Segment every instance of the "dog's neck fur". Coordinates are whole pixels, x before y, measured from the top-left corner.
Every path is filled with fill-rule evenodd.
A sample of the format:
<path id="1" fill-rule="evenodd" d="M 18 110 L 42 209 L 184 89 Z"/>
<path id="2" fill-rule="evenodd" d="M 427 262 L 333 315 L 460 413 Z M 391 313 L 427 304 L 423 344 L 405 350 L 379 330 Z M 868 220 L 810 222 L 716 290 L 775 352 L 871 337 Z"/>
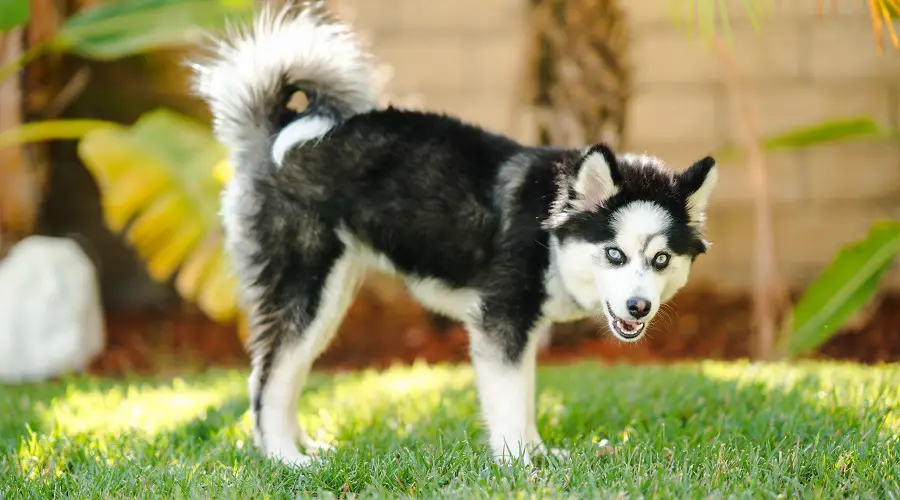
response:
<path id="1" fill-rule="evenodd" d="M 583 307 L 566 288 L 561 277 L 559 261 L 559 240 L 557 236 L 550 232 L 548 253 L 550 257 L 548 268 L 544 280 L 544 284 L 547 297 L 543 309 L 544 314 L 554 322 L 567 322 L 580 320 L 593 316 L 602 315 L 602 311 L 591 311 Z"/>

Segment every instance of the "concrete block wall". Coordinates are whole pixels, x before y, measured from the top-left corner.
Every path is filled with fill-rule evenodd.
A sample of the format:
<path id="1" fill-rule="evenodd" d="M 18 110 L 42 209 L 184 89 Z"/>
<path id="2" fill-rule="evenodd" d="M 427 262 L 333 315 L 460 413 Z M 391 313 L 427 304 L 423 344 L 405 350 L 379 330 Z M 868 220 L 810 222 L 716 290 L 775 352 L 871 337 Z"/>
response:
<path id="1" fill-rule="evenodd" d="M 532 132 L 515 111 L 515 92 L 524 62 L 526 0 L 343 0 L 339 2 L 371 43 L 378 60 L 393 67 L 390 90 L 432 109 L 448 111 L 492 129 L 529 142 Z M 772 134 L 828 118 L 868 115 L 887 127 L 900 123 L 900 53 L 889 48 L 881 56 L 876 51 L 864 1 L 824 2 L 829 11 L 819 18 L 814 0 L 781 0 L 773 3 L 757 35 L 737 3 L 732 9 L 732 41 L 757 106 L 763 134 Z M 900 218 L 900 150 L 896 145 L 881 142 L 840 144 L 768 155 L 779 270 L 790 285 L 799 287 L 813 279 L 840 246 L 865 235 L 870 224 L 880 217 Z M 631 21 L 631 55 L 636 87 L 630 110 L 629 135 L 631 148 L 656 154 L 678 168 L 724 145 L 739 142 L 739 114 L 731 101 L 720 64 L 711 49 L 672 22 L 664 0 L 622 0 Z M 748 171 L 743 163 L 721 163 L 722 178 L 709 215 L 708 238 L 714 243 L 710 253 L 697 261 L 695 282 L 714 281 L 723 288 L 746 289 L 751 282 L 754 228 Z M 900 272 L 892 272 L 888 284 L 900 288 Z"/>

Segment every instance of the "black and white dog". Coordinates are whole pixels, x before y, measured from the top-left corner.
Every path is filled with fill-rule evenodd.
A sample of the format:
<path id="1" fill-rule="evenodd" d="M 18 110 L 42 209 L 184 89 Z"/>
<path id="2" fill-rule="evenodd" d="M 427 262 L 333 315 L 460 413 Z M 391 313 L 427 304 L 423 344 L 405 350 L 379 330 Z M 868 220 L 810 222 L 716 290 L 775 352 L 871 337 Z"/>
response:
<path id="1" fill-rule="evenodd" d="M 236 173 L 223 194 L 222 210 L 228 246 L 241 287 L 242 301 L 252 318 L 250 388 L 255 441 L 265 454 L 293 464 L 309 464 L 311 451 L 331 447 L 313 440 L 297 421 L 298 398 L 313 361 L 328 346 L 353 298 L 364 270 L 371 266 L 400 276 L 421 305 L 463 322 L 468 328 L 479 397 L 494 458 L 504 461 L 546 452 L 535 423 L 536 340 L 551 324 L 604 314 L 614 335 L 626 343 L 639 340 L 661 305 L 685 285 L 694 259 L 707 248 L 702 233 L 706 208 L 717 178 L 714 159 L 707 156 L 679 173 L 650 155 L 616 154 L 602 143 L 580 149 L 531 147 L 441 114 L 378 107 L 370 57 L 348 28 L 315 4 L 262 9 L 252 26 L 216 38 L 212 55 L 195 64 L 197 90 L 211 108 L 216 136 L 228 149 Z M 308 108 L 298 112 L 286 106 L 298 91 L 308 98 Z"/>

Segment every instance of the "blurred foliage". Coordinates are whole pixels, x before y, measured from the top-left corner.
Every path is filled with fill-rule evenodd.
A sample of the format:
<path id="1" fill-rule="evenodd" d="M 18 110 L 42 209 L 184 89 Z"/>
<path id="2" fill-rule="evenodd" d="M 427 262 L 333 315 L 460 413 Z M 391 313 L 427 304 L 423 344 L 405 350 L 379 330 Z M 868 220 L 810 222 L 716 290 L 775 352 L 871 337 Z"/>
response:
<path id="1" fill-rule="evenodd" d="M 788 357 L 796 357 L 813 351 L 835 334 L 864 306 L 873 298 L 884 276 L 900 250 L 897 221 L 876 221 L 870 229 L 868 237 L 841 248 L 828 267 L 807 287 L 782 324 L 780 335 L 780 355 Z M 869 117 L 826 121 L 762 140 L 763 149 L 768 152 L 797 149 L 849 140 L 866 139 L 896 140 L 896 132 L 885 133 Z M 719 24 L 726 39 L 730 39 L 731 14 L 725 0 L 669 0 L 670 13 L 678 23 L 694 27 L 705 40 L 712 41 L 717 35 Z M 892 21 L 900 12 L 900 0 L 857 0 L 866 6 L 869 12 L 877 51 L 882 52 L 885 28 L 895 50 L 900 46 Z M 739 10 L 757 30 L 763 17 L 773 12 L 776 3 L 771 0 L 742 0 Z M 722 151 L 724 157 L 743 154 L 740 149 L 729 147 Z M 820 16 L 827 11 L 824 0 L 815 0 Z"/>
<path id="2" fill-rule="evenodd" d="M 216 166 L 225 161 L 225 149 L 214 140 L 205 126 L 171 111 L 158 110 L 145 115 L 131 127 L 104 127 L 88 133 L 79 144 L 77 152 L 100 186 L 104 217 L 109 228 L 123 235 L 144 262 L 150 277 L 164 283 L 178 271 L 175 282 L 178 293 L 187 301 L 196 302 L 203 311 L 216 321 L 231 321 L 236 313 L 236 285 L 223 249 L 218 217 L 219 195 L 223 185 L 215 178 Z"/>
<path id="3" fill-rule="evenodd" d="M 826 341 L 861 308 L 875 296 L 881 282 L 900 250 L 900 221 L 885 220 L 876 222 L 871 228 L 867 237 L 840 250 L 828 268 L 806 290 L 783 325 L 780 351 L 791 358 L 814 350 Z"/>
<path id="4" fill-rule="evenodd" d="M 115 58 L 173 46 L 179 46 L 199 40 L 205 30 L 221 27 L 226 18 L 239 19 L 252 13 L 252 0 L 129 0 L 102 3 L 78 13 L 67 19 L 52 44 L 54 50 L 74 52 L 85 57 L 102 60 Z"/>
<path id="5" fill-rule="evenodd" d="M 65 20 L 57 33 L 43 44 L 30 47 L 15 61 L 0 70 L 0 81 L 16 73 L 32 60 L 48 52 L 64 52 L 75 53 L 87 58 L 109 60 L 171 47 L 187 45 L 198 41 L 203 31 L 224 26 L 227 20 L 239 20 L 248 18 L 252 12 L 253 0 L 120 0 L 103 2 L 84 9 Z M 21 0 L 1 0 L 18 4 Z"/>
<path id="6" fill-rule="evenodd" d="M 667 0 L 667 8 L 674 21 L 688 29 L 690 34 L 698 33 L 705 41 L 712 41 L 718 34 L 720 29 L 725 39 L 731 39 L 731 19 L 735 10 L 747 18 L 755 30 L 759 30 L 761 23 L 767 15 L 778 14 L 777 9 L 784 0 L 741 0 L 738 5 L 731 0 Z M 900 40 L 891 21 L 900 15 L 900 0 L 840 0 L 846 9 L 846 3 L 855 2 L 865 6 L 870 15 L 873 36 L 878 52 L 884 52 L 884 31 L 888 31 L 888 36 L 894 49 L 900 49 Z M 822 0 L 791 0 L 795 2 L 814 2 L 820 16 L 824 15 L 830 10 L 838 8 L 838 2 Z"/>
<path id="7" fill-rule="evenodd" d="M 30 15 L 29 0 L 3 0 L 0 4 L 0 34 L 18 26 L 25 24 L 28 20 Z"/>
<path id="8" fill-rule="evenodd" d="M 159 109 L 146 114 L 130 127 L 101 120 L 80 119 L 31 122 L 0 133 L 0 147 L 46 140 L 79 140 L 78 154 L 100 187 L 103 214 L 109 228 L 123 237 L 136 251 L 153 279 L 164 282 L 174 279 L 175 288 L 181 297 L 196 304 L 210 318 L 222 322 L 233 321 L 237 313 L 236 284 L 223 248 L 218 215 L 219 193 L 230 172 L 223 147 L 214 140 L 208 127 L 172 111 Z M 226 20 L 251 14 L 252 0 L 121 0 L 100 3 L 66 19 L 57 35 L 44 45 L 31 48 L 14 64 L 0 70 L 0 79 L 14 75 L 32 59 L 46 52 L 72 52 L 86 58 L 106 60 L 194 43 L 203 30 L 224 26 Z M 246 322 L 238 319 L 242 336 L 246 334 Z"/>
<path id="9" fill-rule="evenodd" d="M 78 139 L 78 153 L 100 186 L 104 215 L 109 226 L 136 249 L 154 280 L 174 281 L 177 292 L 216 321 L 233 321 L 237 312 L 236 287 L 222 244 L 218 218 L 219 191 L 231 172 L 221 145 L 216 143 L 207 127 L 171 111 L 159 110 L 147 114 L 131 126 L 93 120 L 58 120 L 30 123 L 0 134 L 0 148 L 23 142 L 57 139 Z M 31 49 L 15 65 L 0 70 L 0 79 L 13 74 L 32 58 L 46 50 L 75 52 L 87 58 L 108 59 L 194 42 L 200 30 L 222 26 L 226 18 L 249 15 L 251 0 L 122 0 L 102 3 L 66 20 L 58 35 L 45 46 Z M 900 229 L 897 222 L 875 222 L 868 237 L 840 251 L 826 270 L 806 290 L 783 326 L 783 354 L 796 357 L 818 347 L 871 298 L 900 246 Z M 789 150 L 842 141 L 868 139 L 894 139 L 869 118 L 859 117 L 825 121 L 764 139 L 762 144 L 767 151 Z M 730 30 L 729 15 L 723 0 L 669 0 L 674 15 L 694 21 L 703 35 L 714 35 L 717 15 L 726 30 Z M 0 8 L 1 28 L 27 19 L 27 0 L 5 0 Z M 741 2 L 751 22 L 756 26 L 772 2 L 745 0 Z M 899 0 L 869 0 L 870 8 L 892 8 Z M 743 154 L 739 147 L 721 150 L 723 156 Z M 246 333 L 246 323 L 241 320 L 242 333 Z"/>
<path id="10" fill-rule="evenodd" d="M 762 138 L 762 147 L 767 152 L 775 152 L 783 150 L 790 150 L 840 142 L 858 140 L 871 140 L 892 138 L 892 134 L 885 132 L 872 118 L 865 116 L 845 118 L 837 118 L 794 129 L 768 137 Z M 715 157 L 721 161 L 731 161 L 742 159 L 745 154 L 745 150 L 739 146 L 729 145 L 717 151 Z"/>

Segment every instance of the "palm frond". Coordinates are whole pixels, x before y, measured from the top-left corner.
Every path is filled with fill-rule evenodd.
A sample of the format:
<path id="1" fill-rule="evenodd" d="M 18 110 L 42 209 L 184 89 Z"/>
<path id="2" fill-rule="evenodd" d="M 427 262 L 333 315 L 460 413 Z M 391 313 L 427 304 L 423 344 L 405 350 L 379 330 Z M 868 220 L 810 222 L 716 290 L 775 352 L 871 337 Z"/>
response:
<path id="1" fill-rule="evenodd" d="M 669 10 L 675 22 L 689 29 L 690 34 L 696 32 L 705 40 L 710 43 L 721 31 L 727 41 L 731 36 L 731 14 L 726 0 L 668 0 Z M 893 19 L 900 16 L 900 0 L 853 0 L 865 3 L 871 22 L 873 39 L 877 50 L 880 54 L 884 52 L 885 44 L 885 31 L 894 49 L 900 49 L 900 40 L 893 25 Z M 777 15 L 777 7 L 785 0 L 741 0 L 741 7 L 755 31 L 759 31 L 763 18 L 771 13 Z M 827 12 L 837 10 L 837 1 L 827 2 L 823 0 L 792 0 L 815 2 L 819 15 L 824 16 Z"/>

